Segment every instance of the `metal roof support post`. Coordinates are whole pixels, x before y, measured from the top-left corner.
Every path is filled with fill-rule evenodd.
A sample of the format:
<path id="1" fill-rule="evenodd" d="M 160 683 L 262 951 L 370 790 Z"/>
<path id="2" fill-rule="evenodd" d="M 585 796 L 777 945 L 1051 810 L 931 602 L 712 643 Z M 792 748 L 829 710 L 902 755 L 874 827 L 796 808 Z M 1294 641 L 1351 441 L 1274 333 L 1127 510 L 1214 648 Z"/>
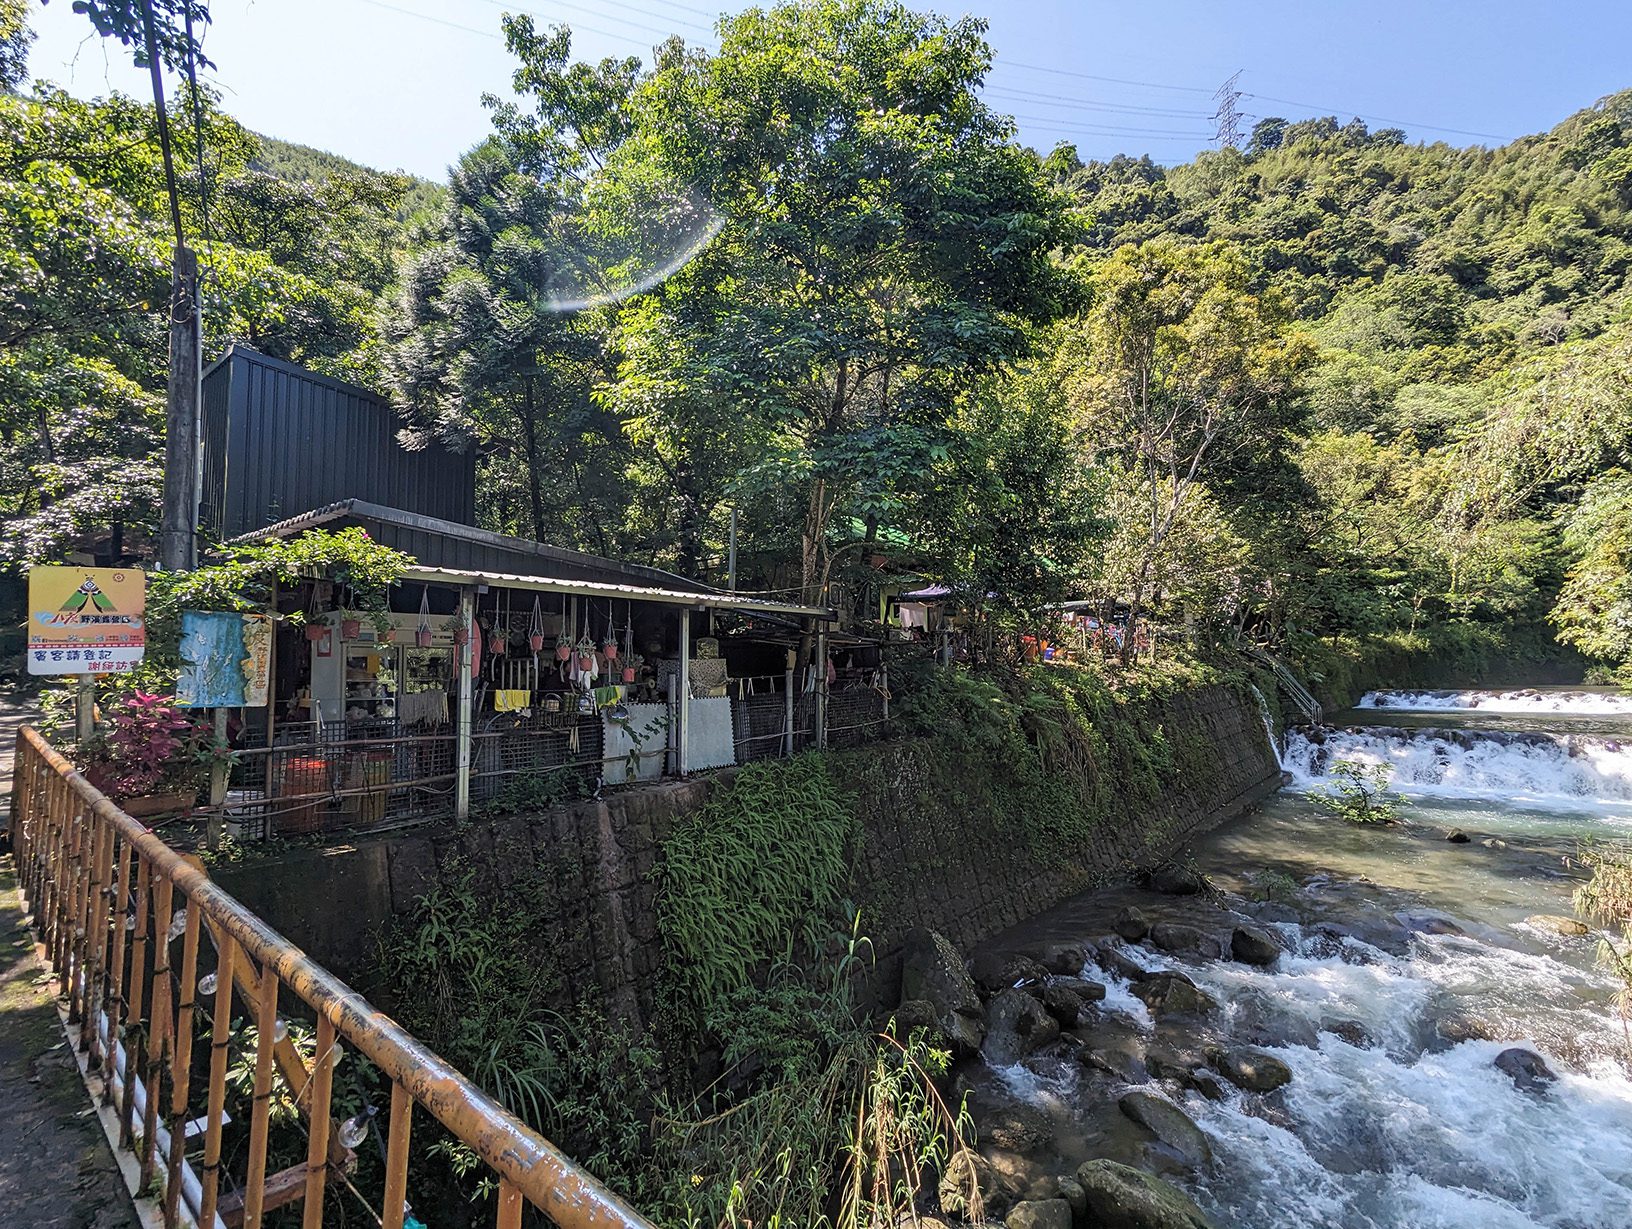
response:
<path id="1" fill-rule="evenodd" d="M 689 770 L 689 758 L 687 744 L 689 732 L 690 680 L 689 664 L 691 655 L 691 607 L 681 607 L 679 624 L 678 701 L 676 710 L 678 730 L 678 772 L 684 776 Z"/>
<path id="2" fill-rule="evenodd" d="M 457 668 L 455 817 L 460 821 L 469 816 L 472 745 L 472 692 L 471 647 L 475 630 L 473 626 L 474 593 L 469 585 L 460 588 L 458 616 L 458 627 L 463 633 L 463 644 L 459 644 L 460 636 L 454 636 Z"/>
<path id="3" fill-rule="evenodd" d="M 828 703 L 828 665 L 827 632 L 825 621 L 816 620 L 815 679 L 815 714 L 816 740 L 818 748 L 825 749 L 828 744 L 827 715 Z"/>

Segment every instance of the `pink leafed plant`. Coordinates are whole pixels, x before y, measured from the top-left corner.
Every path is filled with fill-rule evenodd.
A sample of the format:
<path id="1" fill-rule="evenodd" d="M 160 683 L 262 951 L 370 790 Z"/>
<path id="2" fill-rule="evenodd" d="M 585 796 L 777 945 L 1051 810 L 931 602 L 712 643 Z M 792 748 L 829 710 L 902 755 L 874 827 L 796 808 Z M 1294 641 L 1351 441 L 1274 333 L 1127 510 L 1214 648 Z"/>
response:
<path id="1" fill-rule="evenodd" d="M 88 780 L 116 800 L 197 790 L 208 778 L 212 765 L 232 753 L 218 744 L 209 728 L 173 704 L 172 698 L 135 691 L 120 699 L 107 715 L 106 726 L 81 750 L 82 768 Z"/>

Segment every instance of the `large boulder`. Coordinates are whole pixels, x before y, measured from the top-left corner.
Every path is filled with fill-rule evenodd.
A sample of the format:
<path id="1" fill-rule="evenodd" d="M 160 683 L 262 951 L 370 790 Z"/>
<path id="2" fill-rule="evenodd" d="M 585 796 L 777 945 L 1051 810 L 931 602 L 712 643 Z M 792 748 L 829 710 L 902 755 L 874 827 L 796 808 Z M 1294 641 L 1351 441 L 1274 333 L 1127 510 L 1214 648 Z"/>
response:
<path id="1" fill-rule="evenodd" d="M 1150 876 L 1150 887 L 1155 891 L 1170 895 L 1196 895 L 1204 889 L 1204 878 L 1195 868 L 1174 863 L 1170 863 L 1156 869 Z"/>
<path id="2" fill-rule="evenodd" d="M 1084 1191 L 1087 1210 L 1086 1222 L 1098 1229 L 1217 1229 L 1185 1193 L 1167 1182 L 1129 1166 L 1108 1160 L 1092 1160 L 1079 1167 L 1076 1177 Z"/>
<path id="3" fill-rule="evenodd" d="M 1137 1088 L 1124 1093 L 1118 1100 L 1119 1107 L 1126 1116 L 1149 1130 L 1188 1167 L 1195 1168 L 1211 1165 L 1212 1150 L 1205 1134 L 1177 1105 L 1148 1088 Z"/>
<path id="4" fill-rule="evenodd" d="M 1551 915 L 1540 914 L 1530 916 L 1525 919 L 1528 924 L 1539 929 L 1543 929 L 1567 937 L 1581 937 L 1590 934 L 1590 927 L 1579 919 L 1560 915 Z"/>
<path id="5" fill-rule="evenodd" d="M 1501 1051 L 1493 1061 L 1494 1066 L 1509 1076 L 1522 1092 L 1541 1093 L 1558 1078 L 1542 1057 L 1530 1050 L 1520 1047 L 1515 1047 Z"/>
<path id="6" fill-rule="evenodd" d="M 1079 977 L 1055 977 L 1050 979 L 1049 985 L 1054 988 L 1068 991 L 1074 994 L 1085 1003 L 1095 1003 L 1103 1001 L 1106 995 L 1106 986 L 1102 983 Z"/>
<path id="7" fill-rule="evenodd" d="M 1112 940 L 1102 940 L 1094 945 L 1090 955 L 1100 967 L 1117 978 L 1131 982 L 1137 982 L 1151 975 Z"/>
<path id="8" fill-rule="evenodd" d="M 989 1004 L 988 1029 L 980 1051 L 991 1065 L 1007 1065 L 1017 1062 L 1060 1036 L 1060 1024 L 1035 997 L 1021 990 L 1005 990 L 995 996 Z"/>
<path id="9" fill-rule="evenodd" d="M 1236 961 L 1258 966 L 1272 966 L 1284 950 L 1269 932 L 1256 926 L 1240 925 L 1233 930 L 1231 937 L 1231 954 Z"/>
<path id="10" fill-rule="evenodd" d="M 1123 908 L 1117 915 L 1113 924 L 1116 933 L 1129 942 L 1137 942 L 1145 938 L 1150 932 L 1151 924 L 1147 915 L 1136 906 L 1129 905 Z"/>
<path id="11" fill-rule="evenodd" d="M 1063 1198 L 1027 1200 L 1017 1204 L 1009 1213 L 1004 1222 L 1006 1229 L 1071 1229 L 1073 1220 L 1071 1205 Z"/>
<path id="12" fill-rule="evenodd" d="M 1059 977 L 1075 977 L 1081 974 L 1087 962 L 1088 956 L 1084 945 L 1077 943 L 1060 943 L 1051 945 L 1040 954 L 1038 962 L 1051 975 Z"/>
<path id="13" fill-rule="evenodd" d="M 988 1143 L 1008 1152 L 1024 1154 L 1039 1151 L 1053 1142 L 1055 1135 L 1054 1125 L 1045 1113 L 1023 1102 L 1013 1101 L 978 1110 L 976 1114 L 978 1137 L 983 1144 Z"/>
<path id="14" fill-rule="evenodd" d="M 1057 985 L 1047 985 L 1035 988 L 1032 992 L 1048 1012 L 1064 1029 L 1075 1025 L 1085 1009 L 1085 1003 L 1082 997 L 1071 990 Z"/>
<path id="15" fill-rule="evenodd" d="M 1255 1092 L 1270 1092 L 1290 1082 L 1292 1078 L 1291 1070 L 1285 1062 L 1263 1050 L 1253 1047 L 1238 1047 L 1232 1049 L 1215 1051 L 1210 1056 L 1215 1069 L 1240 1088 Z"/>
<path id="16" fill-rule="evenodd" d="M 1040 982 L 1047 977 L 1048 972 L 1040 963 L 1028 956 L 1012 953 L 1005 953 L 983 950 L 977 952 L 970 965 L 973 982 L 981 992 L 990 995 L 1009 989 Z"/>
<path id="17" fill-rule="evenodd" d="M 909 932 L 905 943 L 902 988 L 902 1001 L 922 1000 L 931 1004 L 936 1024 L 957 1053 L 967 1054 L 979 1051 L 986 1033 L 986 1026 L 980 997 L 959 953 L 945 937 L 932 930 L 917 928 Z"/>
<path id="18" fill-rule="evenodd" d="M 1214 1010 L 1217 1005 L 1215 1000 L 1195 986 L 1189 978 L 1179 972 L 1162 972 L 1149 975 L 1145 980 L 1134 983 L 1131 988 L 1132 993 L 1143 1001 L 1152 1012 L 1159 1015 L 1181 1014 L 1200 1015 Z"/>
<path id="19" fill-rule="evenodd" d="M 946 1216 L 978 1221 L 985 1215 L 995 1215 L 995 1204 L 1002 1200 L 995 1171 L 986 1158 L 966 1149 L 960 1149 L 952 1155 L 941 1177 L 937 1190 L 939 1210 Z"/>
<path id="20" fill-rule="evenodd" d="M 1161 921 L 1152 926 L 1147 940 L 1158 949 L 1173 954 L 1193 955 L 1208 959 L 1218 959 L 1223 955 L 1224 945 L 1218 937 L 1192 925 L 1177 922 Z"/>

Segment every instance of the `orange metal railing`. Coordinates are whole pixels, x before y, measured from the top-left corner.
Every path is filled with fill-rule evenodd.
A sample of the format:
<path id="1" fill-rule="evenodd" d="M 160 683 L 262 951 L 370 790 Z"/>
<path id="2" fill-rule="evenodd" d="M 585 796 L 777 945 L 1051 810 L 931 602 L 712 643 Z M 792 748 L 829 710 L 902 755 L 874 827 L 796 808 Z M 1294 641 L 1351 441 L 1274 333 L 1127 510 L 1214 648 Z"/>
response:
<path id="1" fill-rule="evenodd" d="M 332 1075 L 346 1043 L 371 1060 L 391 1083 L 383 1200 L 377 1214 L 383 1229 L 403 1229 L 411 1124 L 416 1104 L 473 1151 L 498 1177 L 498 1229 L 519 1229 L 525 1203 L 541 1210 L 562 1229 L 649 1229 L 649 1222 L 421 1043 L 220 889 L 197 864 L 171 849 L 87 782 L 36 730 L 24 727 L 17 738 L 12 833 L 20 878 L 39 937 L 48 953 L 94 1088 L 119 1119 L 119 1146 L 137 1157 L 144 1189 L 157 1192 L 165 1224 L 256 1229 L 272 1209 L 304 1200 L 302 1229 L 321 1227 L 330 1176 L 349 1182 L 357 1125 L 331 1119 Z M 234 995 L 246 1006 L 256 1028 L 252 1107 L 242 1171 L 227 1173 L 222 1151 Z M 270 1109 L 277 1080 L 299 1109 L 308 1133 L 307 1161 L 276 1173 L 267 1173 Z M 289 1035 L 279 1002 L 295 1012 L 301 1003 L 316 1019 L 316 1049 L 309 1063 Z M 195 1087 L 195 1033 L 207 1024 L 210 1047 L 202 1097 Z M 216 950 L 215 974 L 199 978 L 201 952 L 207 942 Z M 188 1121 L 201 1104 L 203 1122 Z"/>

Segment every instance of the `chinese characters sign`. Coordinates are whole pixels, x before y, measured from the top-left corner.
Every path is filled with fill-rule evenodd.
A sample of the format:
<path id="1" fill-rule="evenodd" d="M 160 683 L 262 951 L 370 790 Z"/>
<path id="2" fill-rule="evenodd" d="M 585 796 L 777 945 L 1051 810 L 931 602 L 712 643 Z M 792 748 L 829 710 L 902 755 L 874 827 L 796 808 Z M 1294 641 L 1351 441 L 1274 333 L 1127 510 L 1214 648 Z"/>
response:
<path id="1" fill-rule="evenodd" d="M 183 707 L 214 707 L 265 706 L 268 697 L 273 631 L 273 622 L 267 615 L 248 613 L 183 611 L 181 618 L 180 669 L 176 691 L 176 703 Z"/>
<path id="2" fill-rule="evenodd" d="M 113 673 L 128 670 L 142 660 L 145 641 L 145 574 L 139 569 L 84 568 L 67 566 L 37 566 L 29 571 L 29 614 L 26 655 L 30 675 Z"/>

